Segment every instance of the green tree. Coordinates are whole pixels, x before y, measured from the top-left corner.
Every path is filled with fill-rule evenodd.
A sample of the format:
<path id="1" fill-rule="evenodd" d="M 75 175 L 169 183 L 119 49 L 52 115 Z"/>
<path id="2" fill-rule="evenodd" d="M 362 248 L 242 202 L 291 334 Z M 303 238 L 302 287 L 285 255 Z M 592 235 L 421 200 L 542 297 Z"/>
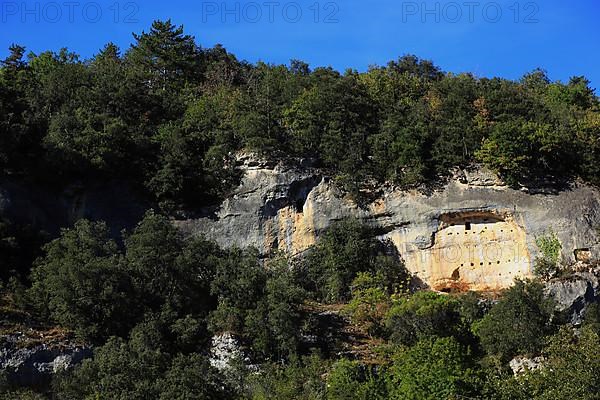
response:
<path id="1" fill-rule="evenodd" d="M 394 356 L 393 363 L 388 372 L 390 381 L 390 399 L 415 399 L 424 400 L 447 399 L 476 396 L 479 389 L 480 379 L 470 362 L 468 350 L 464 348 L 453 338 L 430 338 L 420 341 L 413 347 L 404 351 L 400 351 Z"/>
<path id="2" fill-rule="evenodd" d="M 198 354 L 191 354 L 187 356 L 181 355 L 176 356 L 172 361 L 170 366 L 158 383 L 160 393 L 158 399 L 165 400 L 194 400 L 199 399 L 222 400 L 226 400 L 234 398 L 232 393 L 223 382 L 221 373 L 213 368 L 205 357 Z"/>
<path id="3" fill-rule="evenodd" d="M 294 357 L 298 351 L 301 320 L 300 310 L 305 294 L 295 283 L 287 264 L 284 259 L 275 260 L 268 270 L 258 262 L 256 251 L 246 252 L 233 248 L 218 266 L 216 275 L 212 283 L 211 293 L 218 298 L 217 308 L 210 315 L 211 330 L 216 333 L 228 331 L 238 334 L 249 342 L 254 353 L 262 358 L 284 359 Z"/>
<path id="4" fill-rule="evenodd" d="M 137 308 L 131 296 L 131 281 L 125 270 L 115 242 L 109 238 L 109 232 L 106 224 L 81 220 L 71 229 L 63 230 L 60 238 L 54 240 L 44 247 L 44 255 L 33 269 L 31 277 L 32 286 L 28 293 L 34 307 L 41 314 L 66 327 L 74 329 L 80 336 L 100 340 L 114 334 L 125 334 L 133 322 L 127 315 L 134 314 Z"/>
<path id="5" fill-rule="evenodd" d="M 534 281 L 523 281 L 517 280 L 512 288 L 505 291 L 500 301 L 486 314 L 484 318 L 474 324 L 473 330 L 480 339 L 483 349 L 490 355 L 497 355 L 501 360 L 508 361 L 512 357 L 519 354 L 536 354 L 541 350 L 546 337 L 554 331 L 555 327 L 552 322 L 552 318 L 554 311 L 554 303 L 544 295 L 543 287 L 541 283 Z"/>
<path id="6" fill-rule="evenodd" d="M 112 336 L 103 346 L 95 349 L 94 358 L 86 360 L 71 373 L 64 376 L 55 382 L 55 390 L 59 399 L 71 399 L 76 398 L 85 399 L 104 398 L 127 399 L 139 399 L 158 398 L 163 387 L 160 380 L 169 365 L 170 357 L 161 349 L 160 340 L 160 334 L 144 323 L 132 330 L 129 341 Z"/>
<path id="7" fill-rule="evenodd" d="M 387 385 L 384 377 L 376 374 L 367 366 L 359 364 L 358 362 L 343 359 L 336 362 L 333 366 L 327 380 L 327 400 L 383 400 L 389 398 Z"/>
<path id="8" fill-rule="evenodd" d="M 600 364 L 595 356 L 600 349 L 600 339 L 597 333 L 585 327 L 578 335 L 569 327 L 563 327 L 556 335 L 551 338 L 549 345 L 544 352 L 546 357 L 540 369 L 525 372 L 517 377 L 508 379 L 499 386 L 497 397 L 501 399 L 564 400 L 575 398 L 590 400 L 598 398 Z"/>
<path id="9" fill-rule="evenodd" d="M 165 21 L 154 21 L 149 32 L 143 32 L 139 35 L 134 34 L 135 42 L 128 51 L 125 57 L 137 82 L 147 89 L 146 96 L 151 120 L 158 121 L 164 121 L 180 114 L 183 110 L 183 102 L 179 92 L 188 83 L 201 81 L 203 70 L 203 56 L 193 37 L 184 34 L 183 26 L 175 26 L 170 19 Z"/>
<path id="10" fill-rule="evenodd" d="M 462 323 L 460 312 L 460 302 L 452 297 L 426 291 L 421 291 L 409 296 L 401 297 L 391 308 L 386 317 L 386 327 L 391 340 L 399 344 L 412 345 L 420 340 L 432 337 L 446 337 L 453 336 L 460 339 L 466 334 L 467 328 Z"/>
<path id="11" fill-rule="evenodd" d="M 317 298 L 330 302 L 342 301 L 350 298 L 350 285 L 359 272 L 374 272 L 381 271 L 386 279 L 386 290 L 393 292 L 397 285 L 406 281 L 406 275 L 403 264 L 384 253 L 384 245 L 375 238 L 373 232 L 358 221 L 353 219 L 346 219 L 335 224 L 320 237 L 319 241 L 304 259 L 302 267 L 304 282 L 309 291 L 315 294 Z"/>

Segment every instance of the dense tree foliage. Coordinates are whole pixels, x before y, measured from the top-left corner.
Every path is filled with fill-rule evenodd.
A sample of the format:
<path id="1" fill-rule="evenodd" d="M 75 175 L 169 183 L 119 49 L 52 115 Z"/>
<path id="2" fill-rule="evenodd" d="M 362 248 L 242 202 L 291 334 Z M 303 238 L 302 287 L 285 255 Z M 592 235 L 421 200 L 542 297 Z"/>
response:
<path id="1" fill-rule="evenodd" d="M 366 226 L 353 219 L 346 219 L 334 224 L 320 239 L 316 246 L 307 254 L 300 268 L 300 273 L 307 289 L 316 294 L 316 298 L 329 302 L 349 300 L 351 292 L 351 284 L 359 273 L 371 273 L 379 275 L 383 288 L 389 295 L 406 283 L 408 276 L 402 263 L 394 253 L 390 254 L 384 243 L 376 239 L 372 230 Z"/>
<path id="2" fill-rule="evenodd" d="M 344 188 L 358 196 L 364 183 L 373 180 L 408 186 L 424 184 L 447 174 L 450 168 L 480 161 L 504 175 L 511 184 L 528 184 L 538 180 L 562 180 L 579 176 L 591 182 L 599 183 L 600 104 L 586 77 L 573 77 L 568 83 L 552 82 L 542 70 L 535 70 L 516 82 L 497 78 L 477 78 L 472 75 L 445 73 L 430 62 L 406 55 L 384 66 L 374 66 L 362 73 L 351 70 L 341 73 L 330 68 L 310 69 L 308 65 L 294 59 L 289 65 L 251 64 L 238 60 L 221 46 L 204 50 L 178 26 L 169 21 L 155 21 L 149 31 L 134 35 L 134 43 L 123 53 L 111 42 L 88 61 L 65 49 L 26 55 L 25 47 L 14 45 L 0 67 L 0 173 L 47 180 L 59 186 L 80 179 L 100 179 L 117 176 L 139 187 L 169 212 L 216 202 L 236 183 L 235 152 L 244 148 L 278 157 L 312 158 L 318 165 L 330 169 Z"/>
<path id="3" fill-rule="evenodd" d="M 480 338 L 481 344 L 488 354 L 498 356 L 506 361 L 516 354 L 536 354 L 543 346 L 545 337 L 553 332 L 555 328 L 553 321 L 554 304 L 551 300 L 545 297 L 543 285 L 538 282 L 532 282 L 516 281 L 515 286 L 507 290 L 501 300 L 479 321 L 475 325 L 475 332 Z"/>

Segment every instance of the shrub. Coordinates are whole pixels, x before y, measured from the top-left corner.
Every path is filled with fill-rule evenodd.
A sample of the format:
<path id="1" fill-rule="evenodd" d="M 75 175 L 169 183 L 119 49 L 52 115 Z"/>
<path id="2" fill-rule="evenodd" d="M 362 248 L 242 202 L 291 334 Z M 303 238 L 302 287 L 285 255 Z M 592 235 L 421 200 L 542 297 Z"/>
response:
<path id="1" fill-rule="evenodd" d="M 383 321 L 391 305 L 391 299 L 384 289 L 381 275 L 376 275 L 368 273 L 359 273 L 352 283 L 352 299 L 345 309 L 355 324 L 362 325 L 370 335 L 376 335 L 382 333 L 383 325 Z"/>
<path id="2" fill-rule="evenodd" d="M 327 400 L 381 400 L 388 399 L 388 392 L 386 382 L 384 376 L 379 376 L 372 371 L 371 367 L 362 365 L 357 362 L 343 359 L 334 364 L 327 380 Z"/>
<path id="3" fill-rule="evenodd" d="M 536 243 L 541 254 L 536 258 L 534 266 L 534 274 L 543 279 L 550 279 L 556 276 L 560 273 L 559 259 L 562 247 L 562 246 L 556 234 L 552 230 L 546 234 L 536 238 Z"/>

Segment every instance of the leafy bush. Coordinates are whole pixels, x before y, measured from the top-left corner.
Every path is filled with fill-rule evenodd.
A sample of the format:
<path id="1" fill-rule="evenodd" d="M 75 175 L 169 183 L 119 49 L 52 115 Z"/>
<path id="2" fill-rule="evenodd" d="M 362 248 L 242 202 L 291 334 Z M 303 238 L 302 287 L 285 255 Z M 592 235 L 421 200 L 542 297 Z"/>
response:
<path id="1" fill-rule="evenodd" d="M 316 355 L 312 355 L 298 360 L 288 365 L 274 364 L 264 364 L 260 373 L 254 374 L 249 378 L 247 398 L 254 400 L 278 400 L 282 399 L 297 400 L 325 400 L 326 384 L 323 377 L 326 372 L 329 363 Z"/>
<path id="2" fill-rule="evenodd" d="M 380 275 L 375 275 L 368 273 L 359 273 L 352 283 L 352 298 L 345 310 L 350 316 L 353 322 L 364 327 L 370 335 L 376 335 L 381 333 L 383 328 L 383 321 L 391 305 L 391 299 L 385 290 L 384 278 Z"/>
<path id="3" fill-rule="evenodd" d="M 557 334 L 550 339 L 549 344 L 544 351 L 545 359 L 540 369 L 525 372 L 522 376 L 505 380 L 500 387 L 497 397 L 503 400 L 527 400 L 531 399 L 540 400 L 565 400 L 575 398 L 589 400 L 596 399 L 600 373 L 600 363 L 596 355 L 600 349 L 600 338 L 597 332 L 587 328 L 582 329 L 578 334 L 569 327 L 563 327 Z"/>
<path id="4" fill-rule="evenodd" d="M 385 376 L 378 375 L 373 372 L 369 366 L 362 365 L 356 362 L 343 359 L 336 362 L 333 366 L 327 380 L 327 400 L 381 400 L 388 399 L 388 390 Z"/>
<path id="5" fill-rule="evenodd" d="M 536 243 L 540 252 L 540 256 L 537 257 L 534 264 L 534 274 L 543 279 L 549 279 L 557 276 L 560 272 L 559 258 L 561 252 L 562 246 L 556 234 L 552 230 L 550 232 L 540 237 L 536 238 Z"/>

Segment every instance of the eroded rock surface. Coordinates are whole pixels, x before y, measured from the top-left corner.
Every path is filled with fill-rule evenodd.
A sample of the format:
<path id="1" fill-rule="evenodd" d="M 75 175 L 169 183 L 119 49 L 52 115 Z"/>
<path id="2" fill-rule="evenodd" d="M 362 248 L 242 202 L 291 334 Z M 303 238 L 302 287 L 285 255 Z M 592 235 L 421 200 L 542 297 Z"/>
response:
<path id="1" fill-rule="evenodd" d="M 600 270 L 596 269 L 588 271 L 575 273 L 566 278 L 558 278 L 546 283 L 546 293 L 555 300 L 557 311 L 564 312 L 568 314 L 571 323 L 576 326 L 582 323 L 585 311 L 588 305 L 600 301 Z"/>
<path id="2" fill-rule="evenodd" d="M 428 194 L 383 187 L 381 197 L 361 208 L 343 194 L 327 176 L 316 170 L 266 164 L 245 159 L 240 162 L 246 174 L 234 195 L 225 201 L 212 217 L 183 220 L 176 223 L 188 234 L 203 234 L 224 246 L 255 247 L 265 254 L 278 249 L 294 255 L 306 251 L 332 223 L 346 217 L 357 217 L 373 227 L 381 239 L 391 240 L 405 261 L 408 269 L 435 290 L 446 290 L 456 287 L 474 290 L 495 290 L 510 286 L 515 278 L 531 276 L 533 260 L 537 254 L 536 238 L 553 229 L 562 243 L 564 262 L 574 262 L 577 250 L 585 249 L 585 256 L 596 261 L 600 256 L 600 239 L 597 229 L 600 225 L 600 193 L 594 188 L 578 184 L 555 194 L 533 194 L 508 188 L 488 171 L 469 170 L 449 181 L 443 188 Z"/>
<path id="3" fill-rule="evenodd" d="M 92 355 L 92 348 L 69 340 L 54 341 L 46 343 L 31 344 L 31 335 L 20 332 L 0 337 L 1 342 L 0 349 L 0 370 L 4 371 L 8 380 L 11 384 L 22 386 L 34 386 L 39 387 L 49 384 L 51 377 L 55 374 L 71 368 Z"/>
<path id="4" fill-rule="evenodd" d="M 538 370 L 544 367 L 545 359 L 544 357 L 526 358 L 528 357 L 520 356 L 516 357 L 509 362 L 509 365 L 512 370 L 514 375 L 517 376 L 529 371 L 533 371 Z"/>

